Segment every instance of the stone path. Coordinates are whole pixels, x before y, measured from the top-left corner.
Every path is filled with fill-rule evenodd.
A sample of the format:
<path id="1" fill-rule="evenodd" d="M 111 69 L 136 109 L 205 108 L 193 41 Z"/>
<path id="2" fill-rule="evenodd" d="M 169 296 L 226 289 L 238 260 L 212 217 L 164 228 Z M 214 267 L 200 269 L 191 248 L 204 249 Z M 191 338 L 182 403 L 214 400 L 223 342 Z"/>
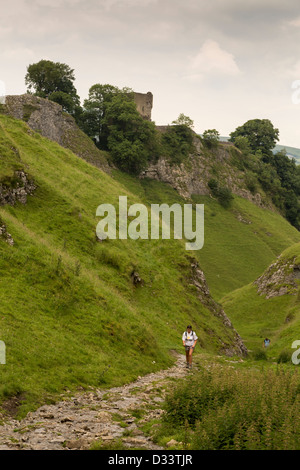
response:
<path id="1" fill-rule="evenodd" d="M 105 445 L 119 439 L 123 446 L 129 448 L 162 449 L 153 443 L 149 437 L 145 436 L 139 426 L 144 423 L 155 418 L 159 418 L 163 412 L 160 407 L 169 381 L 184 376 L 191 371 L 185 370 L 185 357 L 177 354 L 177 360 L 175 365 L 168 369 L 146 375 L 127 385 L 106 390 L 97 390 L 92 393 L 79 394 L 73 397 L 51 405 L 44 405 L 34 412 L 30 412 L 22 421 L 11 420 L 0 426 L 0 450 L 20 449 L 25 450 L 48 450 L 89 449 L 92 443 L 101 439 L 101 443 Z"/>

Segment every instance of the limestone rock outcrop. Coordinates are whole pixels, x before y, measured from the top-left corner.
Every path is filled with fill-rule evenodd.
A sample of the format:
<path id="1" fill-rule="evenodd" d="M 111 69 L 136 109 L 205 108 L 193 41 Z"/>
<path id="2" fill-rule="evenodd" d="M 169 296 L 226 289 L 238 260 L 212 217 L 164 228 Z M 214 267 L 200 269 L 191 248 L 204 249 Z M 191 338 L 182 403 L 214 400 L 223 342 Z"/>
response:
<path id="1" fill-rule="evenodd" d="M 190 199 L 192 195 L 209 195 L 211 192 L 209 188 L 208 183 L 211 178 L 215 178 L 219 180 L 235 194 L 249 200 L 253 203 L 260 207 L 274 209 L 271 205 L 263 199 L 259 192 L 253 193 L 247 188 L 247 184 L 245 180 L 245 174 L 232 164 L 232 152 L 240 152 L 233 145 L 227 142 L 220 142 L 218 148 L 208 153 L 204 147 L 199 137 L 195 133 L 193 145 L 194 149 L 185 161 L 179 164 L 174 164 L 166 157 L 162 156 L 154 163 L 149 165 L 147 169 L 140 174 L 140 178 L 151 178 L 171 185 L 184 199 Z M 166 132 L 169 126 L 156 126 L 160 132 Z M 217 170 L 218 174 L 214 175 Z"/>
<path id="2" fill-rule="evenodd" d="M 289 259 L 280 256 L 275 262 L 270 265 L 267 269 L 254 283 L 257 287 L 258 294 L 265 296 L 267 299 L 288 294 L 290 295 L 294 295 L 298 294 L 300 274 L 300 265 L 296 261 L 296 257 Z"/>
<path id="3" fill-rule="evenodd" d="M 6 112 L 14 118 L 26 121 L 30 128 L 47 138 L 70 150 L 81 158 L 109 173 L 110 168 L 104 155 L 95 145 L 93 141 L 86 134 L 80 130 L 72 116 L 64 112 L 60 105 L 52 101 L 29 94 L 22 95 L 12 95 L 6 96 L 5 107 Z"/>
<path id="4" fill-rule="evenodd" d="M 4 204 L 14 205 L 18 201 L 22 203 L 22 204 L 26 204 L 28 195 L 32 195 L 36 187 L 36 186 L 33 180 L 29 178 L 27 174 L 22 170 L 15 171 L 13 185 L 8 185 L 0 181 L 0 205 L 6 205 Z"/>
<path id="5" fill-rule="evenodd" d="M 246 356 L 248 352 L 246 347 L 244 344 L 242 339 L 233 326 L 221 305 L 216 302 L 211 296 L 207 282 L 204 273 L 199 266 L 198 261 L 194 260 L 191 264 L 191 284 L 196 287 L 199 299 L 203 305 L 209 309 L 212 313 L 214 315 L 220 318 L 225 326 L 233 336 L 233 342 L 231 339 L 226 345 L 223 340 L 220 349 L 220 353 L 230 356 L 236 355 Z"/>

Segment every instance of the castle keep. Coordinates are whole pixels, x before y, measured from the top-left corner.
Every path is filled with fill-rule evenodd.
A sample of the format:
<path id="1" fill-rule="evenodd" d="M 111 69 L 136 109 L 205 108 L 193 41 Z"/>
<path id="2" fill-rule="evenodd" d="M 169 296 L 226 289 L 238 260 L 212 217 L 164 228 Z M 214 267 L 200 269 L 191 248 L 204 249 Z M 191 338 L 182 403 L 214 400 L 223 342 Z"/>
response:
<path id="1" fill-rule="evenodd" d="M 151 119 L 151 113 L 153 105 L 153 96 L 151 92 L 147 92 L 146 94 L 142 93 L 138 93 L 134 92 L 134 101 L 135 101 L 138 112 L 142 115 L 142 117 L 150 121 Z"/>

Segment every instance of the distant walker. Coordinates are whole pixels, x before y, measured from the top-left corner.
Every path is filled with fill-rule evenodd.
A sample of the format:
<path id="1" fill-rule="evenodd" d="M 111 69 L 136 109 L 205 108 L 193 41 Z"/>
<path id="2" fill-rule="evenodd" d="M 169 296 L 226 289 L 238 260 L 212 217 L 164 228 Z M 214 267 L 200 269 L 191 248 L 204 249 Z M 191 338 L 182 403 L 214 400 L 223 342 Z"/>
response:
<path id="1" fill-rule="evenodd" d="M 192 368 L 192 355 L 197 342 L 198 338 L 196 334 L 192 329 L 192 325 L 188 325 L 186 331 L 184 332 L 182 338 L 184 348 L 185 346 L 186 354 L 186 367 L 190 369 Z"/>

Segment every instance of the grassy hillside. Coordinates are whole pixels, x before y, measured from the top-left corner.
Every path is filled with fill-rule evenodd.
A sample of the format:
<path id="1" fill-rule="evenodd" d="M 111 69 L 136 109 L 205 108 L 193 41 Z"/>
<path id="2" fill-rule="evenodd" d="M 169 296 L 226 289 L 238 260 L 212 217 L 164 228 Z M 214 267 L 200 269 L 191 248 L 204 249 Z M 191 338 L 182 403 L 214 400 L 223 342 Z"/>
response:
<path id="1" fill-rule="evenodd" d="M 230 208 L 225 209 L 215 200 L 208 196 L 194 196 L 192 202 L 205 204 L 205 235 L 204 246 L 201 250 L 193 252 L 194 256 L 198 259 L 207 279 L 209 287 L 214 298 L 219 300 L 226 294 L 256 279 L 275 257 L 279 255 L 284 249 L 300 240 L 300 233 L 278 214 L 268 210 L 260 208 L 245 199 L 235 196 Z M 145 204 L 158 203 L 166 203 L 170 204 L 177 203 L 183 204 L 188 202 L 180 197 L 177 192 L 167 185 L 153 180 L 139 180 L 120 172 L 114 172 L 114 179 L 118 181 L 130 191 L 138 196 Z"/>
<path id="2" fill-rule="evenodd" d="M 269 351 L 270 357 L 277 357 L 281 352 L 286 350 L 291 357 L 292 351 L 291 347 L 293 342 L 300 339 L 300 300 L 299 280 L 297 274 L 297 267 L 300 263 L 300 242 L 284 251 L 275 263 L 265 272 L 263 277 L 267 283 L 266 291 L 258 292 L 258 287 L 261 283 L 260 279 L 257 284 L 251 283 L 225 296 L 222 301 L 228 315 L 238 329 L 250 350 L 262 346 L 263 340 L 267 335 L 271 340 Z M 280 272 L 282 276 L 276 278 Z M 271 290 L 268 295 L 268 289 Z"/>
<path id="3" fill-rule="evenodd" d="M 2 184 L 10 183 L 16 169 L 24 169 L 34 180 L 37 188 L 25 205 L 0 206 L 0 218 L 14 239 L 13 247 L 0 238 L 1 262 L 0 303 L 0 339 L 6 343 L 7 364 L 0 367 L 0 400 L 4 402 L 16 395 L 21 404 L 21 414 L 69 389 L 92 386 L 112 386 L 133 380 L 138 376 L 171 364 L 170 349 L 181 349 L 181 335 L 187 323 L 192 323 L 199 336 L 199 350 L 214 353 L 233 342 L 233 332 L 224 326 L 221 320 L 201 304 L 197 290 L 191 282 L 191 264 L 196 256 L 205 272 L 213 295 L 219 299 L 225 293 L 254 279 L 281 250 L 299 240 L 299 233 L 277 214 L 257 208 L 248 201 L 236 197 L 231 209 L 224 209 L 215 201 L 208 197 L 194 200 L 205 204 L 205 248 L 198 252 L 186 252 L 183 241 L 173 240 L 110 240 L 100 243 L 95 236 L 97 206 L 104 202 L 117 205 L 119 195 L 128 195 L 128 203 L 185 202 L 168 186 L 154 181 L 140 180 L 118 172 L 111 177 L 58 145 L 29 130 L 26 123 L 1 115 L 0 120 L 0 177 Z M 131 275 L 134 269 L 142 279 L 142 285 L 134 286 Z"/>
<path id="4" fill-rule="evenodd" d="M 21 403 L 21 414 L 67 389 L 73 390 L 80 386 L 105 386 L 121 384 L 147 372 L 165 367 L 173 362 L 169 349 L 181 348 L 181 335 L 188 323 L 192 323 L 199 336 L 199 349 L 216 352 L 225 345 L 232 343 L 233 334 L 222 322 L 200 303 L 197 290 L 191 283 L 191 269 L 192 255 L 185 251 L 183 241 L 159 241 L 109 240 L 101 243 L 96 239 L 95 230 L 99 219 L 95 217 L 97 205 L 106 202 L 117 205 L 119 195 L 128 195 L 128 204 L 141 201 L 139 192 L 134 193 L 128 187 L 79 158 L 69 151 L 31 131 L 24 122 L 0 115 L 1 163 L 1 181 L 5 183 L 8 175 L 12 176 L 15 168 L 23 168 L 34 180 L 37 188 L 25 205 L 0 206 L 0 218 L 14 239 L 14 245 L 10 246 L 0 237 L 1 262 L 0 302 L 0 339 L 6 343 L 6 365 L 0 366 L 0 400 L 5 402 L 12 396 L 17 396 Z M 137 287 L 132 283 L 132 270 L 137 270 L 144 283 Z"/>

